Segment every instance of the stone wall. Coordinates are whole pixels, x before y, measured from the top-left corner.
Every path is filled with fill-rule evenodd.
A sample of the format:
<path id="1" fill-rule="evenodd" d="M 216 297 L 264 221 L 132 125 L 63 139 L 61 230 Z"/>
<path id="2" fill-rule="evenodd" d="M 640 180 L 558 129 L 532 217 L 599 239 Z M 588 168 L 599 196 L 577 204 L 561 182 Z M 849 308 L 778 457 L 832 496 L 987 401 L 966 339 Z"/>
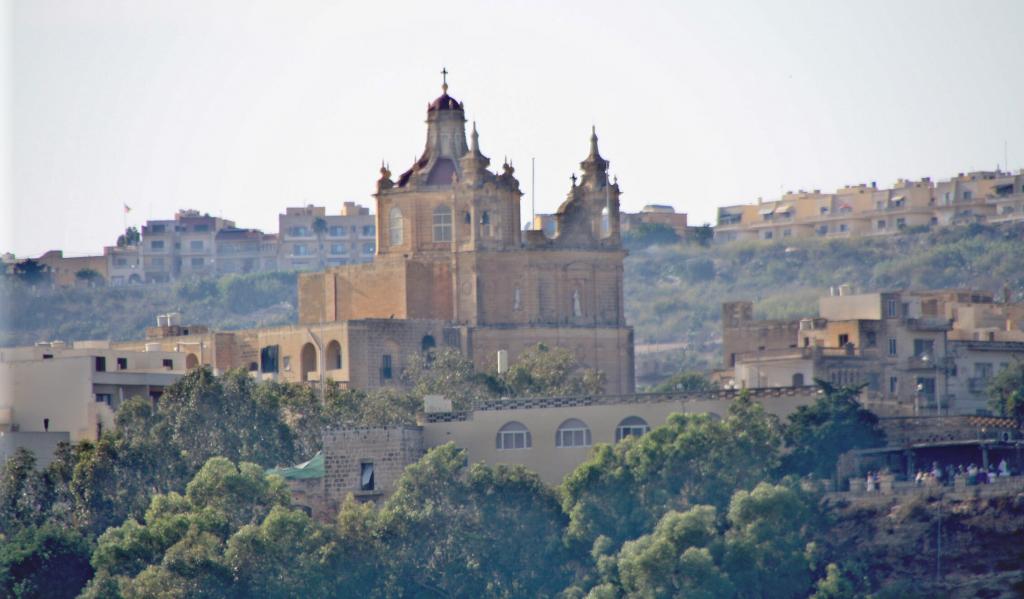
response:
<path id="1" fill-rule="evenodd" d="M 363 500 L 376 500 L 390 494 L 406 466 L 419 460 L 425 452 L 423 433 L 421 427 L 407 426 L 396 426 L 388 428 L 350 428 L 329 430 L 324 434 L 323 445 L 325 464 L 324 493 L 327 504 L 339 504 L 350 493 Z M 361 490 L 360 479 L 362 464 L 372 463 L 374 468 L 374 488 L 370 490 Z"/>

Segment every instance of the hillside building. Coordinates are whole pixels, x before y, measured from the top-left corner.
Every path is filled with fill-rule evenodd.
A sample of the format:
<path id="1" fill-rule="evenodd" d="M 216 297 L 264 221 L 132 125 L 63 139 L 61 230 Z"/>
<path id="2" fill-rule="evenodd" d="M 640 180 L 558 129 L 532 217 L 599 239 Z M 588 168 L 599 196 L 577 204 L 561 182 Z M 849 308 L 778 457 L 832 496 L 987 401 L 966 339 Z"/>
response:
<path id="1" fill-rule="evenodd" d="M 291 207 L 279 216 L 279 250 L 278 263 L 281 270 L 311 271 L 349 264 L 373 261 L 376 247 L 376 217 L 370 213 L 369 208 L 345 201 L 339 214 L 327 214 L 324 207 L 310 205 L 303 207 Z"/>
<path id="2" fill-rule="evenodd" d="M 820 299 L 818 317 L 787 321 L 753 319 L 751 302 L 731 302 L 723 305 L 723 359 L 734 386 L 755 388 L 805 385 L 818 378 L 842 385 L 866 384 L 865 400 L 876 412 L 898 414 L 987 414 L 989 410 L 986 387 L 993 376 L 1024 355 L 1024 304 L 996 303 L 992 293 L 963 290 L 853 294 L 849 286 L 842 286 L 837 293 Z"/>
<path id="3" fill-rule="evenodd" d="M 234 227 L 233 221 L 200 213 L 196 210 L 181 210 L 176 213 L 173 220 L 149 220 L 142 228 L 142 257 L 145 282 L 166 282 L 188 275 L 211 275 L 215 273 L 216 237 L 220 230 Z"/>
<path id="4" fill-rule="evenodd" d="M 765 201 L 759 199 L 757 203 L 720 207 L 714 237 L 716 241 L 773 240 L 806 237 L 857 237 L 898 233 L 909 227 L 949 226 L 962 224 L 1014 222 L 1024 220 L 1024 172 L 978 171 L 959 175 L 947 181 L 933 183 L 929 177 L 914 181 L 900 179 L 892 188 L 880 189 L 875 182 L 844 187 L 830 193 L 819 190 L 788 192 L 779 200 Z"/>
<path id="5" fill-rule="evenodd" d="M 185 352 L 161 351 L 152 346 L 148 351 L 133 351 L 113 347 L 106 341 L 77 342 L 70 346 L 56 340 L 31 347 L 0 348 L 0 435 L 18 435 L 31 448 L 38 449 L 54 446 L 57 438 L 74 441 L 97 439 L 102 431 L 114 428 L 114 413 L 123 401 L 137 396 L 156 401 L 167 386 L 173 383 L 185 373 L 187 358 Z"/>

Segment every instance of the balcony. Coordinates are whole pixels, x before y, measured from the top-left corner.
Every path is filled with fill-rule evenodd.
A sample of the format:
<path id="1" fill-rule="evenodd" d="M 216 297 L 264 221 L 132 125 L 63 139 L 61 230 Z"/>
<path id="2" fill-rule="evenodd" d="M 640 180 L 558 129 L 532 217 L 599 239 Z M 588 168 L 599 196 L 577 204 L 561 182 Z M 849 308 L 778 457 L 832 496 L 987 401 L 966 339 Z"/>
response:
<path id="1" fill-rule="evenodd" d="M 914 331 L 931 332 L 939 332 L 946 331 L 951 329 L 951 324 L 949 320 L 941 318 L 906 318 L 904 321 L 905 326 L 910 330 Z"/>
<path id="2" fill-rule="evenodd" d="M 939 365 L 936 359 L 930 356 L 914 356 L 907 358 L 906 367 L 909 370 L 935 370 Z"/>

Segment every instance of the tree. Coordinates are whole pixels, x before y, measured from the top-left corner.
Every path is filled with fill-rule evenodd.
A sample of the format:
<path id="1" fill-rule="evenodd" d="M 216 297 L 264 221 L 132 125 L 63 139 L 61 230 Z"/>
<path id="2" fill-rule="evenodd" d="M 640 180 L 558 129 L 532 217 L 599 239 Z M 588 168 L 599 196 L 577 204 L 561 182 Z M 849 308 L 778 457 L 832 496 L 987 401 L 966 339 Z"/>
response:
<path id="1" fill-rule="evenodd" d="M 109 596 L 113 588 L 122 596 L 223 596 L 236 580 L 224 556 L 225 547 L 230 537 L 244 527 L 260 524 L 277 507 L 286 507 L 291 499 L 283 481 L 277 477 L 266 477 L 262 467 L 249 463 L 235 465 L 226 459 L 218 457 L 207 461 L 187 486 L 184 495 L 173 492 L 154 496 L 142 522 L 130 518 L 120 526 L 111 528 L 100 536 L 92 559 L 97 575 L 83 595 L 87 597 Z"/>
<path id="2" fill-rule="evenodd" d="M 249 461 L 269 466 L 292 462 L 295 458 L 292 434 L 283 420 L 280 399 L 275 393 L 257 393 L 258 384 L 242 369 L 232 370 L 217 378 L 207 366 L 192 370 L 165 390 L 158 405 L 158 414 L 170 428 L 169 439 L 182 450 L 185 463 L 196 469 L 212 456 L 222 456 L 234 461 Z"/>
<path id="3" fill-rule="evenodd" d="M 49 523 L 39 527 L 33 526 L 26 528 L 11 538 L 0 542 L 0 596 L 15 598 L 29 598 L 42 597 L 58 599 L 75 597 L 92 576 L 93 572 L 89 562 L 90 550 L 88 542 L 76 531 Z"/>
<path id="4" fill-rule="evenodd" d="M 34 453 L 24 448 L 19 449 L 0 466 L 0 535 L 12 535 L 24 528 L 43 523 L 52 500 L 51 491 L 45 480 L 35 469 L 36 461 Z"/>
<path id="5" fill-rule="evenodd" d="M 318 257 L 320 270 L 324 270 L 325 266 L 324 251 L 323 238 L 328 228 L 326 220 L 321 217 L 316 217 L 312 223 L 313 230 L 318 240 Z"/>
<path id="6" fill-rule="evenodd" d="M 692 393 L 708 391 L 716 388 L 715 384 L 708 380 L 703 374 L 696 372 L 678 372 L 665 381 L 652 388 L 651 391 L 657 393 Z"/>
<path id="7" fill-rule="evenodd" d="M 77 281 L 78 281 L 89 286 L 93 286 L 102 282 L 103 278 L 99 272 L 90 268 L 86 268 L 77 271 L 75 275 Z"/>
<path id="8" fill-rule="evenodd" d="M 513 397 L 585 395 L 597 395 L 603 393 L 605 381 L 604 373 L 580 368 L 573 353 L 567 349 L 559 347 L 551 348 L 541 342 L 536 346 L 522 352 L 505 373 L 497 375 L 502 396 Z"/>
<path id="9" fill-rule="evenodd" d="M 740 490 L 732 496 L 724 520 L 714 507 L 697 504 L 684 511 L 669 511 L 661 517 L 651 532 L 624 543 L 616 554 L 609 553 L 611 539 L 599 538 L 594 549 L 597 577 L 588 597 L 595 599 L 605 597 L 735 599 L 801 598 L 807 596 L 812 582 L 810 557 L 812 546 L 808 543 L 820 521 L 817 512 L 818 496 L 793 487 L 761 483 L 750 491 Z"/>
<path id="10" fill-rule="evenodd" d="M 654 245 L 664 245 L 679 243 L 679 237 L 674 228 L 669 225 L 661 223 L 639 223 L 623 234 L 623 244 L 629 248 L 642 249 Z"/>
<path id="11" fill-rule="evenodd" d="M 616 547 L 625 541 L 649 532 L 664 512 L 700 503 L 724 508 L 735 490 L 753 488 L 757 483 L 770 478 L 778 464 L 781 436 L 777 420 L 744 394 L 731 405 L 725 418 L 717 422 L 707 415 L 672 414 L 666 424 L 637 439 L 629 438 L 614 446 L 598 446 L 590 459 L 579 466 L 564 480 L 562 486 L 563 508 L 570 518 L 567 536 L 571 540 L 589 544 L 600 536 L 607 536 Z"/>
<path id="12" fill-rule="evenodd" d="M 25 259 L 15 263 L 13 270 L 14 277 L 19 280 L 27 284 L 35 286 L 40 284 L 49 283 L 50 279 L 50 269 L 45 264 L 33 259 Z"/>
<path id="13" fill-rule="evenodd" d="M 493 374 L 477 372 L 472 361 L 459 351 L 453 348 L 441 348 L 422 354 L 412 356 L 403 372 L 403 379 L 410 388 L 410 393 L 416 397 L 434 394 L 443 395 L 452 400 L 456 409 L 467 409 L 475 402 L 496 397 L 502 388 L 502 383 Z"/>
<path id="14" fill-rule="evenodd" d="M 998 373 L 988 384 L 987 393 L 990 399 L 990 404 L 995 411 L 1004 417 L 1013 418 L 1018 427 L 1024 425 L 1024 362 L 1018 360 L 1007 368 Z"/>
<path id="15" fill-rule="evenodd" d="M 864 385 L 837 387 L 825 381 L 815 379 L 823 394 L 811 406 L 801 406 L 791 415 L 784 431 L 785 442 L 789 452 L 783 457 L 782 472 L 800 475 L 812 474 L 820 478 L 828 479 L 834 475 L 838 457 L 848 451 L 859 448 L 875 447 L 884 444 L 885 438 L 877 417 L 871 412 L 861 407 L 856 399 Z"/>
<path id="16" fill-rule="evenodd" d="M 408 467 L 381 511 L 380 523 L 388 569 L 400 596 L 438 595 L 448 597 L 487 596 L 491 597 L 550 596 L 563 588 L 568 581 L 564 548 L 561 535 L 565 520 L 553 491 L 545 486 L 536 475 L 518 466 L 486 466 L 480 463 L 467 468 L 465 452 L 450 443 L 430 450 L 419 462 Z"/>
<path id="17" fill-rule="evenodd" d="M 116 244 L 118 247 L 137 246 L 141 240 L 141 236 L 138 229 L 135 227 L 128 227 L 122 235 L 118 236 Z"/>

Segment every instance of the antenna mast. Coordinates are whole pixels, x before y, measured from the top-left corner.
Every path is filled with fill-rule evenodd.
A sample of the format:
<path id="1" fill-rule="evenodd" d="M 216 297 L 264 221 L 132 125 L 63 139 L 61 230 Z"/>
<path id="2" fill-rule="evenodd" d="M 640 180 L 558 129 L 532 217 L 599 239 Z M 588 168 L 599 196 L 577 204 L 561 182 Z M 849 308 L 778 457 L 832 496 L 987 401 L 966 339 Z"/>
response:
<path id="1" fill-rule="evenodd" d="M 530 230 L 534 229 L 536 217 L 535 206 L 536 193 L 535 190 L 535 157 L 531 157 L 531 213 Z"/>

